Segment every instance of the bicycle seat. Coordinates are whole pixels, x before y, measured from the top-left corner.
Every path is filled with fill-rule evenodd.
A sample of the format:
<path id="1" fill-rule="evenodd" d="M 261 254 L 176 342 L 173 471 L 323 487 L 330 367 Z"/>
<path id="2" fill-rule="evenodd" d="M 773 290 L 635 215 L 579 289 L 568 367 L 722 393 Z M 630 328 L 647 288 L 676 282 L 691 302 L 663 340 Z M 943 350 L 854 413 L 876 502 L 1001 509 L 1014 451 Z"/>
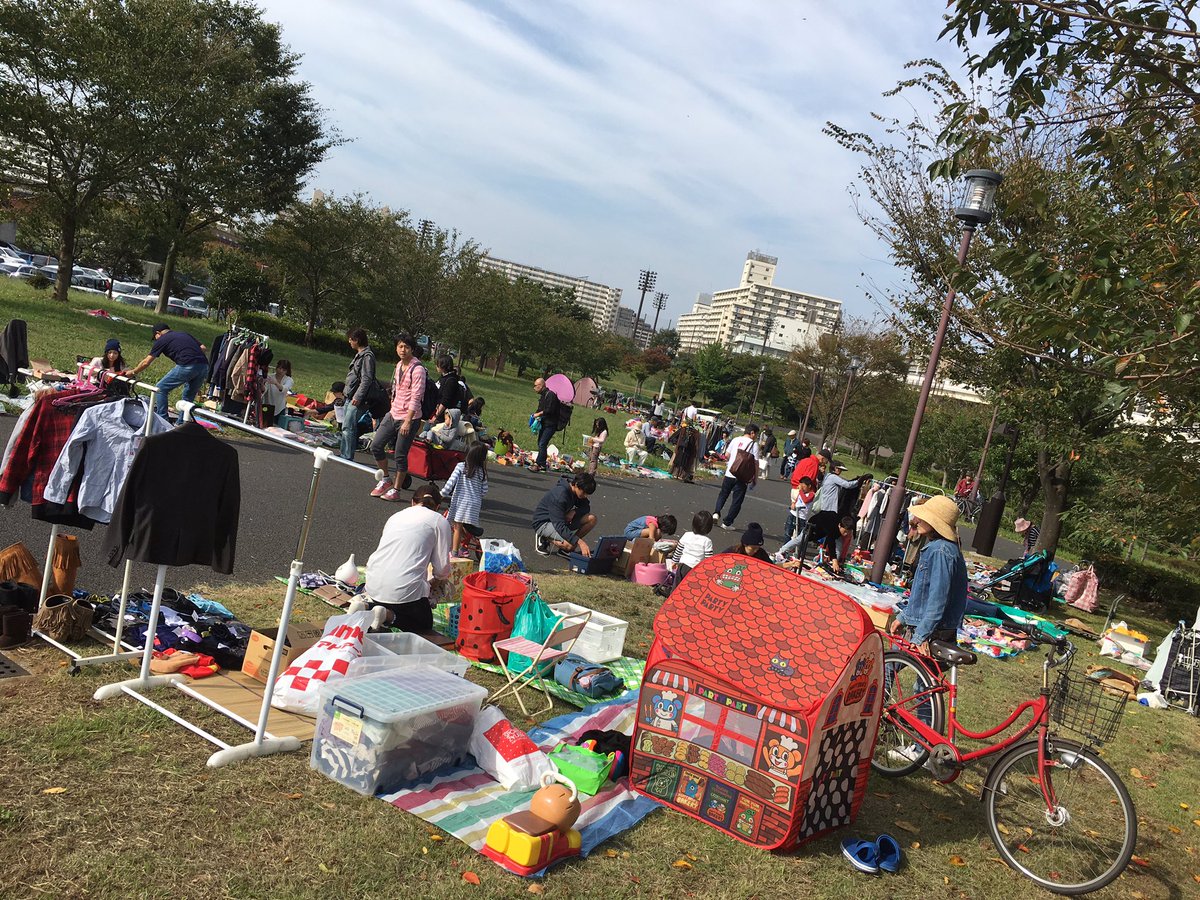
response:
<path id="1" fill-rule="evenodd" d="M 974 665 L 977 661 L 977 655 L 973 652 L 962 648 L 955 644 L 939 641 L 929 641 L 929 647 L 930 657 L 954 666 L 963 665 Z"/>

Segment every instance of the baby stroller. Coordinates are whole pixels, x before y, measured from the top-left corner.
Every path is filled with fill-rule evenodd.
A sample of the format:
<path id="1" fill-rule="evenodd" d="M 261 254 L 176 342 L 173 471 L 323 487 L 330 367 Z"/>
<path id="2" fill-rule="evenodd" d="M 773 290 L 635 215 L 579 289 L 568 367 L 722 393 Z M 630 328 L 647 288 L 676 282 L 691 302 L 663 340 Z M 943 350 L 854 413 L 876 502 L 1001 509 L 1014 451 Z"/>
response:
<path id="1" fill-rule="evenodd" d="M 983 589 L 987 589 L 997 601 L 1029 611 L 1039 611 L 1047 608 L 1053 595 L 1052 580 L 1057 567 L 1048 551 L 1040 551 L 1020 559 L 1011 559 L 991 578 L 978 586 Z"/>

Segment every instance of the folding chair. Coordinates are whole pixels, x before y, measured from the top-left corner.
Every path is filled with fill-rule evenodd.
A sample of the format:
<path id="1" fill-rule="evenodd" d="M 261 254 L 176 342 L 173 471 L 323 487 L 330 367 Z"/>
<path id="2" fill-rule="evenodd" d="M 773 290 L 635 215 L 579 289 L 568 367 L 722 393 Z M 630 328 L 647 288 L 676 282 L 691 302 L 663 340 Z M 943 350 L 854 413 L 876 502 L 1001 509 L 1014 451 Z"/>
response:
<path id="1" fill-rule="evenodd" d="M 554 705 L 541 671 L 548 663 L 552 664 L 567 656 L 590 619 L 591 611 L 561 617 L 541 644 L 523 637 L 512 637 L 494 642 L 492 646 L 507 678 L 507 683 L 488 698 L 487 703 L 493 703 L 506 694 L 513 694 L 525 716 L 531 717 L 548 712 Z M 526 707 L 521 694 L 521 689 L 531 685 L 541 690 L 546 699 L 546 705 L 532 713 Z M 505 654 L 517 653 L 530 659 L 529 664 L 519 672 L 513 673 L 508 668 Z"/>

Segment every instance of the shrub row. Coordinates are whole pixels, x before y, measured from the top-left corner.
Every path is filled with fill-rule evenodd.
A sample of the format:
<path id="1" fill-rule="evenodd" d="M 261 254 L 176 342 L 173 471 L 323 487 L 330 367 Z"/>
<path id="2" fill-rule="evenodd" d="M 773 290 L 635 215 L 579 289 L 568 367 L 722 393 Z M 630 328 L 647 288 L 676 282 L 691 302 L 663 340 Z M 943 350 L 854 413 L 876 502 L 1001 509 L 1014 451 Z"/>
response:
<path id="1" fill-rule="evenodd" d="M 306 334 L 306 324 L 253 311 L 247 311 L 239 314 L 238 323 L 246 327 L 282 341 L 304 346 Z M 314 330 L 312 349 L 344 355 L 348 354 L 349 350 L 344 333 L 328 329 L 318 328 Z"/>
<path id="2" fill-rule="evenodd" d="M 1106 588 L 1129 595 L 1132 599 L 1161 606 L 1171 621 L 1182 619 L 1192 622 L 1200 605 L 1200 578 L 1181 567 L 1174 567 L 1149 561 L 1141 562 L 1110 557 L 1099 559 L 1095 564 L 1102 585 Z"/>

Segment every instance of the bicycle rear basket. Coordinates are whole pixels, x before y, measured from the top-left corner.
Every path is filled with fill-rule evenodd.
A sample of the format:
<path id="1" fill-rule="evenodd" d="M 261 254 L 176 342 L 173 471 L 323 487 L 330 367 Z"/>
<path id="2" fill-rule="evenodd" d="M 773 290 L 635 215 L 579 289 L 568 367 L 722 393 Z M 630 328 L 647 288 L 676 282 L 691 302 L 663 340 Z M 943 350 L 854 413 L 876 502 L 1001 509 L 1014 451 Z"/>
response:
<path id="1" fill-rule="evenodd" d="M 1068 668 L 1060 673 L 1050 698 L 1050 718 L 1056 723 L 1088 739 L 1089 743 L 1097 745 L 1109 742 L 1116 734 L 1127 703 L 1130 698 L 1128 693 L 1104 685 L 1092 678 L 1074 676 Z"/>

